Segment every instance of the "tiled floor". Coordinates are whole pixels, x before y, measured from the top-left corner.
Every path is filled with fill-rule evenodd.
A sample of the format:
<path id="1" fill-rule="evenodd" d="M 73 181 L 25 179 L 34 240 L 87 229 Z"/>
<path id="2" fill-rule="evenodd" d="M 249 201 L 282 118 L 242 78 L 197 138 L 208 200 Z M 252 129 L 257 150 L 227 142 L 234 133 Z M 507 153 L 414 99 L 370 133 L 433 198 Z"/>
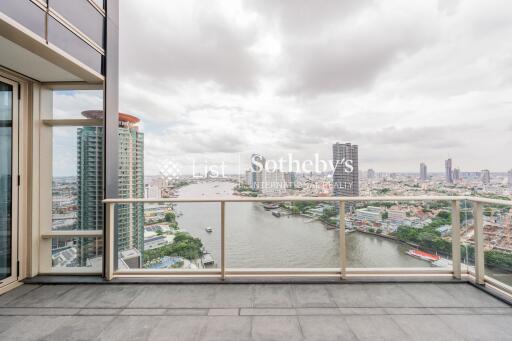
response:
<path id="1" fill-rule="evenodd" d="M 24 285 L 0 297 L 0 340 L 49 340 L 53 341 L 70 340 L 223 340 L 322 340 L 512 340 L 512 307 L 467 284 L 440 283 L 404 284 L 241 284 L 177 285 L 165 284 L 143 285 Z"/>

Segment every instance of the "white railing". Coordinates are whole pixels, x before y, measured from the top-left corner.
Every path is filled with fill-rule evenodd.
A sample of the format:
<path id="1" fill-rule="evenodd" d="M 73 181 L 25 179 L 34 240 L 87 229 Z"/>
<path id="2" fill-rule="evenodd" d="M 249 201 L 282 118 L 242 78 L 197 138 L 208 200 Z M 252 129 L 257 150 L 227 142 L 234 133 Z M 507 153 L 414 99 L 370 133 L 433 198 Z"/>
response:
<path id="1" fill-rule="evenodd" d="M 103 201 L 106 205 L 107 217 L 106 239 L 108 248 L 105 253 L 106 261 L 106 276 L 109 280 L 117 277 L 196 276 L 219 277 L 223 279 L 227 277 L 249 276 L 334 276 L 342 278 L 368 276 L 452 276 L 457 279 L 469 276 L 478 284 L 486 283 L 484 260 L 483 225 L 483 204 L 512 205 L 512 201 L 460 196 L 383 196 L 381 197 L 274 197 L 198 198 L 140 199 L 107 199 Z M 326 202 L 336 202 L 340 204 L 340 232 L 345 230 L 345 203 L 352 202 L 386 201 L 401 202 L 451 201 L 452 215 L 452 268 L 347 268 L 347 262 L 345 233 L 339 233 L 340 268 L 306 269 L 251 269 L 225 268 L 225 253 L 226 248 L 225 231 L 225 211 L 226 203 L 261 202 L 298 202 L 301 201 Z M 140 269 L 116 270 L 114 263 L 114 218 L 115 206 L 119 204 L 133 204 L 136 203 L 220 203 L 220 215 L 221 219 L 220 232 L 220 269 L 198 270 L 156 270 Z M 475 254 L 475 264 L 474 269 L 467 267 L 461 268 L 460 201 L 468 200 L 473 203 Z"/>
<path id="2" fill-rule="evenodd" d="M 380 197 L 240 197 L 218 198 L 179 198 L 157 199 L 104 199 L 106 219 L 106 227 L 104 232 L 99 230 L 87 231 L 50 231 L 41 235 L 43 240 L 60 237 L 84 237 L 105 238 L 105 276 L 108 280 L 124 277 L 154 277 L 185 276 L 214 277 L 224 279 L 228 277 L 277 277 L 282 276 L 291 277 L 296 276 L 352 278 L 381 277 L 397 277 L 412 276 L 430 278 L 442 276 L 473 281 L 478 284 L 489 284 L 512 295 L 512 288 L 485 275 L 483 219 L 483 204 L 512 206 L 512 201 L 463 196 L 384 196 Z M 339 211 L 340 231 L 345 231 L 345 203 L 385 201 L 392 202 L 412 202 L 445 201 L 451 202 L 452 232 L 451 240 L 452 244 L 452 267 L 448 268 L 347 268 L 347 261 L 345 233 L 339 233 L 339 268 L 266 268 L 262 269 L 246 268 L 226 268 L 226 249 L 226 203 L 279 202 L 300 202 L 300 201 L 323 202 L 332 202 L 339 203 Z M 212 269 L 187 270 L 171 269 L 116 269 L 114 262 L 115 256 L 115 215 L 116 205 L 137 203 L 220 203 L 220 268 Z M 474 251 L 474 267 L 467 266 L 461 266 L 461 239 L 460 202 L 465 200 L 472 203 L 473 209 Z M 75 274 L 87 273 L 87 269 L 82 269 Z"/>

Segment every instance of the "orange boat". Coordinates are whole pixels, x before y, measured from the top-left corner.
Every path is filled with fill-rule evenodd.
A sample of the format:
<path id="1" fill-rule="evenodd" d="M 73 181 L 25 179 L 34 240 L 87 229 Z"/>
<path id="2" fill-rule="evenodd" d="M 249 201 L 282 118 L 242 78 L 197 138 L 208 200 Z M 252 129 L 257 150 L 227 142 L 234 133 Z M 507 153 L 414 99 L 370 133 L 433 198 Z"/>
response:
<path id="1" fill-rule="evenodd" d="M 425 252 L 418 250 L 414 250 L 412 249 L 408 251 L 407 254 L 413 257 L 428 261 L 432 262 L 435 261 L 439 260 L 441 257 L 437 255 L 435 255 Z"/>

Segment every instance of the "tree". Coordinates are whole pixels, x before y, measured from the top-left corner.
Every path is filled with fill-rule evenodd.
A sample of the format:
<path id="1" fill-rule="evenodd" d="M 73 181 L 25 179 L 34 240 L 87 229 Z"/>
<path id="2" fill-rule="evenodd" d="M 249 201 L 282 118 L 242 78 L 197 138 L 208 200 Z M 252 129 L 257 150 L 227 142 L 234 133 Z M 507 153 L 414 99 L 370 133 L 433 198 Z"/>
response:
<path id="1" fill-rule="evenodd" d="M 381 215 L 382 220 L 388 219 L 389 215 L 387 211 L 384 211 Z"/>
<path id="2" fill-rule="evenodd" d="M 165 215 L 165 221 L 169 222 L 170 223 L 174 222 L 176 217 L 176 216 L 174 212 L 166 212 Z"/>

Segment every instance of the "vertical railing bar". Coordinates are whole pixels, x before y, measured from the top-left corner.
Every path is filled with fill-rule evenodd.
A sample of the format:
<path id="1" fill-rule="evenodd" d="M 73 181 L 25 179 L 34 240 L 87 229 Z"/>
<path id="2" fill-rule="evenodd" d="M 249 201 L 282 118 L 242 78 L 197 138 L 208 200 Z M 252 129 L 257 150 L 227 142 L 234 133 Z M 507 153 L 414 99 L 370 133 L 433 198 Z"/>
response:
<path id="1" fill-rule="evenodd" d="M 473 214 L 474 222 L 475 257 L 475 280 L 477 284 L 483 285 L 484 283 L 485 270 L 484 265 L 484 250 L 483 227 L 483 212 L 482 203 L 478 202 L 474 202 Z"/>
<path id="2" fill-rule="evenodd" d="M 459 201 L 453 199 L 452 204 L 452 257 L 453 273 L 453 277 L 457 279 L 461 279 L 461 251 L 460 247 L 461 243 L 460 226 L 460 206 Z"/>
<path id="3" fill-rule="evenodd" d="M 221 200 L 221 280 L 225 280 L 225 202 Z"/>
<path id="4" fill-rule="evenodd" d="M 344 201 L 340 200 L 339 203 L 339 243 L 340 265 L 340 278 L 345 280 L 346 276 L 346 249 L 345 218 L 345 205 Z"/>
<path id="5" fill-rule="evenodd" d="M 107 230 L 104 234 L 106 239 L 106 244 L 107 248 L 105 251 L 106 263 L 105 261 L 106 267 L 106 279 L 110 281 L 114 276 L 114 227 L 115 207 L 115 203 L 107 203 L 106 209 L 107 213 L 107 222 L 106 226 Z"/>

